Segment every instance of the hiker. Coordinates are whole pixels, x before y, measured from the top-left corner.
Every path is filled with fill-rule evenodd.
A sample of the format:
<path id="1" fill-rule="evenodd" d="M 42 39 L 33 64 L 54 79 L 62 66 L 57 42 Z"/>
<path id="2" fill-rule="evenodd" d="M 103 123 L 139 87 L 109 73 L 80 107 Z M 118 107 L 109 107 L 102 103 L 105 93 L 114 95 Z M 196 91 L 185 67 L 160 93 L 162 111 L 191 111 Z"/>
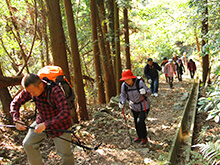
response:
<path id="1" fill-rule="evenodd" d="M 164 72 L 164 68 L 165 66 L 168 62 L 168 61 L 167 57 L 164 57 L 162 62 L 160 66 L 162 67 L 162 72 Z M 168 82 L 168 79 L 165 75 L 166 82 Z"/>
<path id="2" fill-rule="evenodd" d="M 165 74 L 168 78 L 168 83 L 170 87 L 171 90 L 173 87 L 173 79 L 174 73 L 176 76 L 176 68 L 175 64 L 174 64 L 172 59 L 169 59 L 169 62 L 165 65 L 164 72 Z"/>
<path id="3" fill-rule="evenodd" d="M 179 55 L 178 55 L 175 53 L 174 52 L 172 59 L 174 63 L 179 59 Z"/>
<path id="4" fill-rule="evenodd" d="M 43 139 L 47 138 L 48 135 L 52 138 L 55 144 L 57 152 L 62 158 L 62 163 L 65 165 L 74 165 L 74 159 L 73 154 L 71 151 L 71 143 L 63 140 L 64 139 L 71 140 L 71 133 L 64 133 L 56 131 L 51 131 L 47 134 L 43 132 L 47 129 L 62 130 L 68 130 L 72 126 L 72 122 L 70 113 L 70 109 L 66 99 L 60 87 L 56 85 L 52 87 L 50 95 L 51 102 L 56 106 L 52 107 L 47 101 L 47 95 L 46 91 L 47 83 L 43 80 L 41 80 L 39 76 L 35 74 L 27 74 L 22 78 L 21 84 L 24 88 L 12 101 L 10 105 L 10 112 L 15 122 L 15 125 L 18 130 L 26 130 L 27 126 L 23 125 L 24 123 L 20 117 L 20 113 L 19 110 L 22 105 L 29 101 L 33 99 L 35 100 L 35 104 L 38 111 L 38 114 L 35 121 L 30 126 L 35 129 L 29 129 L 27 134 L 23 141 L 23 146 L 28 158 L 29 163 L 32 165 L 43 165 L 42 157 L 39 148 L 41 143 Z"/>
<path id="5" fill-rule="evenodd" d="M 181 59 L 179 58 L 175 64 L 176 65 L 178 80 L 181 81 L 182 81 L 182 76 L 184 71 L 185 73 L 185 69 Z"/>
<path id="6" fill-rule="evenodd" d="M 121 96 L 119 106 L 119 108 L 124 108 L 125 104 L 126 104 L 126 100 L 129 100 L 129 106 L 133 114 L 136 132 L 138 137 L 134 139 L 134 142 L 141 142 L 142 145 L 147 143 L 148 142 L 147 135 L 147 131 L 145 121 L 150 109 L 150 102 L 148 97 L 151 95 L 151 90 L 147 87 L 142 79 L 137 78 L 137 76 L 134 76 L 131 70 L 127 69 L 122 72 L 122 77 L 119 81 L 124 81 L 121 86 Z"/>
<path id="7" fill-rule="evenodd" d="M 194 76 L 196 69 L 196 64 L 195 63 L 191 58 L 187 64 L 187 67 L 190 73 L 191 78 L 192 78 L 193 80 Z"/>
<path id="8" fill-rule="evenodd" d="M 160 71 L 163 69 L 157 64 L 159 63 L 153 62 L 152 58 L 148 58 L 146 66 L 144 68 L 144 74 L 147 79 L 149 84 L 150 84 L 150 89 L 151 87 L 152 95 L 150 96 L 154 96 L 156 97 L 158 96 L 159 80 L 159 76 L 158 71 Z"/>

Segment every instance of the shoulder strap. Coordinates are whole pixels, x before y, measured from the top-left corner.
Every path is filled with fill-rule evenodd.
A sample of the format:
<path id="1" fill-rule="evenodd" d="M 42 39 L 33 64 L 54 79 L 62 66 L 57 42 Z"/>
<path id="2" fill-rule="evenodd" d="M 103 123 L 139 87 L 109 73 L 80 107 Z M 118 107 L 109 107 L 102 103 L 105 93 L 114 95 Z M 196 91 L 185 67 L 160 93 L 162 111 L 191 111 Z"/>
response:
<path id="1" fill-rule="evenodd" d="M 138 91 L 139 93 L 140 86 L 139 88 L 139 83 L 141 79 L 142 78 L 137 78 L 136 82 L 135 86 L 136 84 L 136 88 Z"/>
<path id="2" fill-rule="evenodd" d="M 51 107 L 52 106 L 54 108 L 56 108 L 56 106 L 51 103 L 50 96 L 52 90 L 52 86 L 53 87 L 57 84 L 52 80 L 50 80 L 46 77 L 44 77 L 43 80 L 45 80 L 47 83 L 45 90 L 46 92 L 47 101 Z"/>

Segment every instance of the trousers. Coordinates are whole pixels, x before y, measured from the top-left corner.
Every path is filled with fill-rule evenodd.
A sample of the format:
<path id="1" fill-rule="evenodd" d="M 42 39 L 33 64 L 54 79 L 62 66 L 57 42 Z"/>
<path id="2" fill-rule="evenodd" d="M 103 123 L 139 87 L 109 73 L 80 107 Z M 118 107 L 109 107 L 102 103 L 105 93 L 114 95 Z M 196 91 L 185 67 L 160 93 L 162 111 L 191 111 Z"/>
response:
<path id="1" fill-rule="evenodd" d="M 43 165 L 42 157 L 39 149 L 40 147 L 41 142 L 42 144 L 43 139 L 47 137 L 47 134 L 45 133 L 36 133 L 35 134 L 34 129 L 29 129 L 27 134 L 23 141 L 23 146 L 28 158 L 28 163 L 29 161 L 30 165 Z M 53 137 L 54 145 L 55 143 L 57 153 L 62 157 L 62 164 L 65 165 L 74 165 L 74 159 L 73 154 L 71 151 L 71 143 L 68 142 L 59 138 L 59 137 L 55 137 L 54 139 Z M 70 140 L 71 140 L 71 134 L 69 133 L 63 133 L 60 137 L 63 138 Z M 31 126 L 31 127 L 35 127 L 37 125 L 36 120 Z"/>
<path id="2" fill-rule="evenodd" d="M 137 112 L 133 110 L 132 111 L 134 119 L 135 127 L 137 135 L 139 138 L 146 138 L 147 136 L 147 131 L 145 121 L 146 117 L 146 113 L 145 111 Z M 149 111 L 150 110 L 146 111 L 149 112 Z"/>
<path id="3" fill-rule="evenodd" d="M 150 83 L 150 89 L 151 87 L 152 94 L 157 93 L 158 93 L 159 83 L 159 76 L 156 77 L 151 79 L 152 81 L 151 85 Z"/>

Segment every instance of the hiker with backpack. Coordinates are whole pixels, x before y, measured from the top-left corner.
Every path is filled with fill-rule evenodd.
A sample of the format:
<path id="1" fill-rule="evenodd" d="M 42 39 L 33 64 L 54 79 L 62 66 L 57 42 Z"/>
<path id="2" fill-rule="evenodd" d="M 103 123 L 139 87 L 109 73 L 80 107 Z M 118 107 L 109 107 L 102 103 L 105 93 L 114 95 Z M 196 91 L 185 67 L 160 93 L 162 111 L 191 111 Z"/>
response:
<path id="1" fill-rule="evenodd" d="M 159 64 L 155 62 L 154 63 L 152 58 L 148 58 L 146 66 L 144 68 L 144 74 L 147 79 L 149 84 L 150 84 L 150 89 L 151 87 L 152 94 L 151 96 L 159 97 L 158 96 L 159 80 L 159 76 L 158 71 L 160 71 L 163 69 L 158 65 Z"/>
<path id="2" fill-rule="evenodd" d="M 149 98 L 151 94 L 151 90 L 146 86 L 143 80 L 144 79 L 138 78 L 139 77 L 133 75 L 132 71 L 129 69 L 127 69 L 122 72 L 122 78 L 119 80 L 123 82 L 121 86 L 121 96 L 119 106 L 123 111 L 124 106 L 125 108 L 126 100 L 130 101 L 129 102 L 129 106 L 133 114 L 136 132 L 138 137 L 134 139 L 134 142 L 141 142 L 142 145 L 147 143 L 148 142 L 147 135 L 147 131 L 145 121 L 150 109 L 150 103 Z"/>
<path id="3" fill-rule="evenodd" d="M 67 101 L 61 88 L 57 85 L 52 86 L 49 93 L 46 91 L 49 85 L 46 81 L 42 80 L 37 74 L 28 74 L 23 77 L 21 84 L 24 88 L 12 101 L 10 105 L 10 112 L 12 115 L 15 125 L 18 130 L 26 130 L 27 127 L 22 120 L 20 114 L 20 107 L 27 102 L 33 99 L 35 101 L 35 105 L 38 111 L 38 114 L 35 120 L 31 125 L 26 136 L 23 141 L 23 146 L 28 158 L 28 162 L 32 165 L 43 165 L 42 157 L 39 148 L 42 140 L 48 137 L 48 135 L 52 138 L 55 144 L 57 152 L 62 158 L 62 163 L 66 165 L 74 165 L 74 159 L 73 154 L 71 151 L 71 145 L 68 141 L 62 140 L 65 139 L 71 141 L 71 134 L 67 133 L 60 132 L 54 130 L 66 130 L 70 129 L 73 123 L 71 117 L 70 112 L 70 108 Z M 50 105 L 47 100 L 47 95 L 49 95 L 51 103 L 55 106 Z M 47 135 L 45 132 L 46 130 L 51 130 Z"/>
<path id="4" fill-rule="evenodd" d="M 190 73 L 191 78 L 192 78 L 193 80 L 194 76 L 196 69 L 196 64 L 195 63 L 191 58 L 187 64 L 187 67 Z"/>

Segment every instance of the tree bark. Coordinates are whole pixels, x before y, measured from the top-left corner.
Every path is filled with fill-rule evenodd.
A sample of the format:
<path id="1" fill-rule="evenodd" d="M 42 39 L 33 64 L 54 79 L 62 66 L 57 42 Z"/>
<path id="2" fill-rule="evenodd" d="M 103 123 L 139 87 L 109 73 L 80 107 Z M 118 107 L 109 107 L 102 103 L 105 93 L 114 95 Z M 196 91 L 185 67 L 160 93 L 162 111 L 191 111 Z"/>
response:
<path id="1" fill-rule="evenodd" d="M 12 100 L 11 96 L 7 88 L 8 87 L 0 87 L 0 102 L 1 100 L 4 115 L 6 115 L 6 117 L 10 117 L 11 115 L 9 114 L 10 108 L 10 103 Z M 0 65 L 0 75 L 2 78 L 3 74 L 1 67 Z"/>
<path id="2" fill-rule="evenodd" d="M 94 0 L 90 0 L 91 15 L 92 29 L 92 33 L 93 49 L 94 59 L 95 69 L 96 77 L 96 81 L 98 88 L 98 103 L 100 104 L 104 104 L 105 102 L 104 85 L 101 72 L 100 55 L 100 53 L 98 45 L 97 27 L 96 19 L 96 11 L 97 13 L 96 6 L 96 2 Z"/>
<path id="3" fill-rule="evenodd" d="M 203 17 L 201 18 L 203 19 L 201 23 L 202 24 L 202 28 L 201 32 L 202 36 L 202 51 L 205 55 L 202 58 L 202 64 L 203 74 L 202 79 L 204 84 L 205 83 L 208 75 L 209 67 L 209 61 L 208 48 L 205 48 L 205 46 L 208 42 L 207 33 L 208 35 L 208 4 L 207 0 L 203 0 L 204 11 L 202 13 Z"/>
<path id="4" fill-rule="evenodd" d="M 128 19 L 128 11 L 126 7 L 125 7 L 123 11 L 124 15 L 124 30 L 125 40 L 125 44 L 126 60 L 126 69 L 131 69 L 130 53 L 130 49 L 129 34 Z"/>
<path id="5" fill-rule="evenodd" d="M 109 73 L 107 74 L 111 74 L 112 80 L 111 79 L 112 83 L 111 81 L 112 89 L 111 89 L 112 91 L 112 95 L 115 96 L 116 94 L 116 93 L 115 76 L 113 70 L 113 60 L 114 60 L 111 55 L 110 46 L 108 30 L 106 22 L 106 15 L 105 11 L 104 4 L 103 0 L 99 0 L 98 2 L 101 20 L 100 25 L 101 23 L 103 35 L 104 37 L 106 53 L 108 61 L 108 67 Z"/>
<path id="6" fill-rule="evenodd" d="M 22 78 L 23 76 L 12 77 L 8 77 L 2 76 L 0 74 L 0 88 L 11 86 L 20 85 L 21 83 Z"/>
<path id="7" fill-rule="evenodd" d="M 48 13 L 48 22 L 50 34 L 51 43 L 53 60 L 54 60 L 54 65 L 57 65 L 61 67 L 62 68 L 67 79 L 70 81 L 70 76 L 67 58 L 66 48 L 65 41 L 66 43 L 64 32 L 62 25 L 62 22 L 60 9 L 59 0 L 45 0 L 47 5 Z"/>
<path id="8" fill-rule="evenodd" d="M 118 6 L 116 1 L 114 1 L 114 24 L 115 38 L 115 42 L 116 58 L 116 67 L 115 65 L 116 69 L 116 91 L 118 96 L 121 92 L 121 84 L 119 80 L 120 79 L 122 70 L 121 65 L 120 48 L 120 35 L 119 18 L 119 11 Z"/>
<path id="9" fill-rule="evenodd" d="M 108 11 L 109 15 L 108 13 L 109 25 L 109 37 L 112 39 L 110 40 L 111 48 L 112 52 L 111 52 L 113 60 L 113 71 L 114 77 L 116 76 L 115 61 L 116 61 L 115 58 L 116 60 L 115 55 L 115 34 L 114 30 L 115 32 L 114 27 L 114 0 L 107 0 L 108 6 L 107 4 L 108 8 Z"/>
<path id="10" fill-rule="evenodd" d="M 73 62 L 74 72 L 75 77 L 77 77 L 75 80 L 75 87 L 76 93 L 78 97 L 79 111 L 80 119 L 83 120 L 88 120 L 88 114 L 86 105 L 86 101 L 84 87 L 82 74 L 81 69 L 81 62 L 78 47 L 78 43 L 77 38 L 75 25 L 72 8 L 71 0 L 62 0 L 64 1 L 65 9 L 67 17 L 67 22 L 69 35 L 71 48 L 71 53 Z"/>
<path id="11" fill-rule="evenodd" d="M 113 83 L 112 78 L 113 80 L 113 74 L 111 73 L 110 66 L 106 51 L 105 44 L 105 40 L 101 29 L 100 20 L 98 13 L 99 12 L 96 12 L 96 19 L 98 31 L 99 45 L 101 53 L 102 63 L 104 73 L 105 91 L 106 101 L 108 104 L 112 96 L 115 96 Z M 96 7 L 96 11 L 99 11 L 97 9 Z"/>

